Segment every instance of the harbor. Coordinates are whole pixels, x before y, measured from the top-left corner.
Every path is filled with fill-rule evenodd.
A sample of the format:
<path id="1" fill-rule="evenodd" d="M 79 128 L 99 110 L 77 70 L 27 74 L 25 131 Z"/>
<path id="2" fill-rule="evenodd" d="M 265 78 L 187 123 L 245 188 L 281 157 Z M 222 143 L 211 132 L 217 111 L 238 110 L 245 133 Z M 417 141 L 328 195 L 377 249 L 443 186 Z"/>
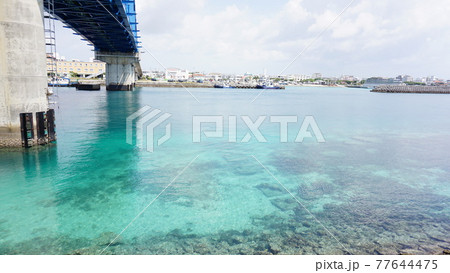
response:
<path id="1" fill-rule="evenodd" d="M 253 84 L 235 83 L 211 82 L 189 82 L 185 81 L 181 82 L 175 81 L 170 82 L 168 81 L 136 81 L 136 87 L 144 87 L 175 88 L 216 88 L 225 89 L 229 88 L 238 89 L 285 89 L 285 86 L 272 86 L 260 84 Z"/>

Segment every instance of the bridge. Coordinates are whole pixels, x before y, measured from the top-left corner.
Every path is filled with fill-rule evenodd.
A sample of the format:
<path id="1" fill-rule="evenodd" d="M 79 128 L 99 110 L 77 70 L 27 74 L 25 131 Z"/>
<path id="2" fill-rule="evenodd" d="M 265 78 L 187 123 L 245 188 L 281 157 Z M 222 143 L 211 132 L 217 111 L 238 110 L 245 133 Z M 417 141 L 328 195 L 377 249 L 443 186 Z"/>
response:
<path id="1" fill-rule="evenodd" d="M 44 30 L 44 9 L 52 16 L 59 20 L 83 39 L 89 42 L 94 48 L 96 58 L 106 63 L 106 78 L 107 90 L 132 90 L 138 77 L 142 73 L 139 61 L 139 41 L 134 0 L 0 0 L 0 7 L 0 146 L 21 146 L 21 125 L 19 117 L 20 113 L 32 113 L 34 124 L 27 121 L 27 125 L 36 128 L 35 113 L 48 111 L 49 106 L 47 95 L 48 91 L 46 61 L 46 36 Z"/>
<path id="2" fill-rule="evenodd" d="M 138 56 L 139 42 L 135 5 L 135 0 L 44 0 L 44 8 L 48 13 L 64 23 L 66 27 L 71 28 L 76 34 L 81 36 L 83 40 L 89 41 L 94 48 L 96 59 L 106 62 L 106 84 L 107 90 L 132 90 L 137 76 L 142 74 Z"/>

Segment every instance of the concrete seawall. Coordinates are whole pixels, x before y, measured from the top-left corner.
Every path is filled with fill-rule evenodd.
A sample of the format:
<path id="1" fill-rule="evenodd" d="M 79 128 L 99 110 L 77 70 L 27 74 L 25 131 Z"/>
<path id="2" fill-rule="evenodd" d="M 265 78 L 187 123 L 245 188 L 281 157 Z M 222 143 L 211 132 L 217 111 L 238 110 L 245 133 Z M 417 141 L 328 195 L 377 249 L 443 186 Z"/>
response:
<path id="1" fill-rule="evenodd" d="M 372 92 L 385 93 L 411 93 L 432 94 L 450 94 L 450 86 L 422 86 L 418 85 L 412 86 L 399 86 L 385 85 L 381 85 L 383 86 L 378 86 L 371 91 Z"/>

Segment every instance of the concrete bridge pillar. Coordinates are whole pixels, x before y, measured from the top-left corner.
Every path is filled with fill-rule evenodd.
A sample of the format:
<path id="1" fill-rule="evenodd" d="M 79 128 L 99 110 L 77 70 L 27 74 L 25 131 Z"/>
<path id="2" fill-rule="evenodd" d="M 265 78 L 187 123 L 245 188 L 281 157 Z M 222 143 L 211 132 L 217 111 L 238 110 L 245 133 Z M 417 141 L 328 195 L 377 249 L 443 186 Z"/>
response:
<path id="1" fill-rule="evenodd" d="M 47 87 L 47 80 L 45 46 L 43 23 L 43 11 L 42 0 L 21 0 L 7 1 L 1 0 L 0 3 L 0 146 L 21 146 L 20 125 L 19 114 L 26 112 L 33 113 L 48 110 Z"/>
<path id="2" fill-rule="evenodd" d="M 138 53 L 105 52 L 96 52 L 96 59 L 97 59 L 106 63 L 106 89 L 110 91 L 132 91 L 134 87 L 137 80 L 138 68 L 140 69 Z"/>

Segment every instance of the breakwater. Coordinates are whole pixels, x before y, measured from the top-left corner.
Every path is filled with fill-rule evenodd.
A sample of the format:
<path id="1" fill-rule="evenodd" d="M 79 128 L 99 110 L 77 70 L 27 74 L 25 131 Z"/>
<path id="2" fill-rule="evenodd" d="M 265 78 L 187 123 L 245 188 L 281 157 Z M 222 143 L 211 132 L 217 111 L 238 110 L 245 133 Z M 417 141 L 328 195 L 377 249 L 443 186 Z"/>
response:
<path id="1" fill-rule="evenodd" d="M 418 85 L 408 86 L 402 86 L 386 85 L 382 85 L 374 88 L 371 92 L 386 93 L 418 93 L 439 94 L 450 94 L 450 86 L 422 86 Z"/>

